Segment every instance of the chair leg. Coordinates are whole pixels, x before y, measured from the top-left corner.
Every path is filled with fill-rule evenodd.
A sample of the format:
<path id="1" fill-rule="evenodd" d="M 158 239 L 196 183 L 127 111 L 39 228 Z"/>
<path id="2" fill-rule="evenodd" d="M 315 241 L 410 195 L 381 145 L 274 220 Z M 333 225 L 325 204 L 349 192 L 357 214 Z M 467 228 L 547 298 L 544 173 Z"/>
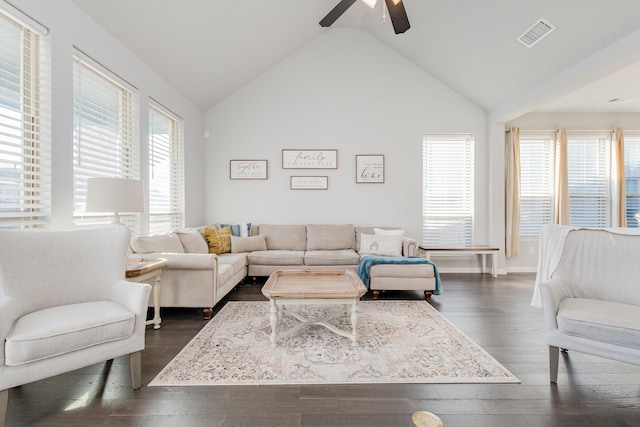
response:
<path id="1" fill-rule="evenodd" d="M 559 347 L 549 346 L 549 354 L 550 376 L 550 381 L 553 383 L 557 383 L 558 370 L 559 358 Z"/>
<path id="2" fill-rule="evenodd" d="M 130 362 L 130 366 L 132 385 L 133 389 L 135 390 L 139 389 L 142 385 L 141 366 L 141 351 L 140 351 L 129 354 Z"/>
<path id="3" fill-rule="evenodd" d="M 10 390 L 7 389 L 0 391 L 0 427 L 4 427 L 6 422 L 6 417 L 8 409 L 8 397 L 9 391 Z"/>

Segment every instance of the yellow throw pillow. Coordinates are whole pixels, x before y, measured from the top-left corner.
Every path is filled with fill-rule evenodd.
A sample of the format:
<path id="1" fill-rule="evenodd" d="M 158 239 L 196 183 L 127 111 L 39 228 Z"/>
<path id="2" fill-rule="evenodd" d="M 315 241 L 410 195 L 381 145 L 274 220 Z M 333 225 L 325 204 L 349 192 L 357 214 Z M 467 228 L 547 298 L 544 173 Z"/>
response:
<path id="1" fill-rule="evenodd" d="M 205 236 L 207 240 L 209 248 L 209 253 L 218 254 L 231 253 L 231 227 L 226 227 L 219 230 L 207 227 L 205 230 Z"/>

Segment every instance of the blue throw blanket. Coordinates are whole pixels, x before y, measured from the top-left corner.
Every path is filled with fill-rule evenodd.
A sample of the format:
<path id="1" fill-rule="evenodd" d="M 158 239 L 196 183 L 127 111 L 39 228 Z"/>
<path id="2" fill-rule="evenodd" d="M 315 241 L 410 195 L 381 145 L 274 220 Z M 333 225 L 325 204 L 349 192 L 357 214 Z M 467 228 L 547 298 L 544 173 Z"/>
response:
<path id="1" fill-rule="evenodd" d="M 359 266 L 358 275 L 367 288 L 368 290 L 370 283 L 370 275 L 369 275 L 371 266 L 378 264 L 428 264 L 433 266 L 435 280 L 436 282 L 436 287 L 432 294 L 436 295 L 440 295 L 441 291 L 441 280 L 435 264 L 431 261 L 419 256 L 407 256 L 409 257 L 396 256 L 398 257 L 390 256 L 367 255 L 362 257 Z"/>

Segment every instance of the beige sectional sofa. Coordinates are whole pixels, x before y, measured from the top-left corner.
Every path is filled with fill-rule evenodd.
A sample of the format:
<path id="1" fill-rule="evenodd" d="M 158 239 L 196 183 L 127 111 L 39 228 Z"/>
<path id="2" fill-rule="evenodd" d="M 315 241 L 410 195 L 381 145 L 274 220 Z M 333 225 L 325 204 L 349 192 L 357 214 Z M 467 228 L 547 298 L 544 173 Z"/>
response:
<path id="1" fill-rule="evenodd" d="M 415 240 L 405 236 L 395 237 L 384 233 L 399 235 L 388 228 L 358 227 L 351 224 L 329 225 L 312 224 L 304 225 L 288 225 L 254 224 L 246 236 L 231 236 L 231 253 L 216 254 L 210 253 L 204 226 L 166 234 L 134 237 L 131 241 L 131 258 L 164 258 L 169 261 L 163 272 L 159 289 L 161 307 L 204 307 L 203 313 L 206 319 L 211 316 L 212 307 L 247 276 L 267 276 L 279 269 L 319 269 L 342 268 L 351 269 L 357 272 L 361 257 L 367 254 L 406 256 L 415 255 L 418 245 Z M 388 289 L 422 289 L 428 297 L 435 288 L 434 270 L 431 265 L 376 265 L 370 268 L 370 289 L 376 291 Z M 209 227 L 208 233 L 221 227 L 216 224 Z"/>

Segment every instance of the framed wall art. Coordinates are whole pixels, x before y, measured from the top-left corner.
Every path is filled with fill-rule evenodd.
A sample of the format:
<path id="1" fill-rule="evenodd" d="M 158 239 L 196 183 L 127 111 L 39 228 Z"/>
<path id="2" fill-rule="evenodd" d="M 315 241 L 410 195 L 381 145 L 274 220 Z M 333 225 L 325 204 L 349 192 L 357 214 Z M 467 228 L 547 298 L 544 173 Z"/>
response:
<path id="1" fill-rule="evenodd" d="M 385 178 L 384 163 L 384 155 L 377 154 L 375 155 L 356 155 L 356 183 L 384 183 Z"/>
<path id="2" fill-rule="evenodd" d="M 337 150 L 333 149 L 320 150 L 294 149 L 282 149 L 282 169 L 337 169 Z"/>
<path id="3" fill-rule="evenodd" d="M 230 160 L 230 179 L 235 180 L 264 180 L 268 179 L 268 160 Z"/>
<path id="4" fill-rule="evenodd" d="M 290 190 L 328 190 L 328 176 L 290 176 Z"/>

